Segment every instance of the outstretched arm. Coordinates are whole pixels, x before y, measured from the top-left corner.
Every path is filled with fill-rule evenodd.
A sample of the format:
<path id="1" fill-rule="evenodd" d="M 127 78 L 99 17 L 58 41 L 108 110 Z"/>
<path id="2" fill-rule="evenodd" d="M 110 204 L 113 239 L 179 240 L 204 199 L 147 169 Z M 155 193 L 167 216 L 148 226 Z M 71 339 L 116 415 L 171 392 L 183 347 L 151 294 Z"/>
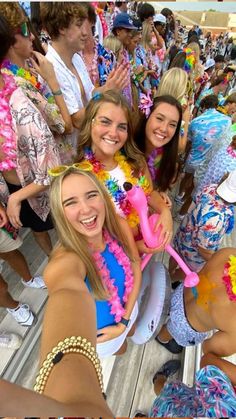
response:
<path id="1" fill-rule="evenodd" d="M 46 417 L 51 416 L 106 416 L 111 417 L 112 415 L 103 397 L 94 367 L 88 358 L 78 353 L 64 354 L 63 358 L 52 368 L 45 385 L 44 395 L 40 395 L 10 383 L 0 380 L 0 398 L 1 414 L 8 416 L 24 416 L 26 411 L 29 416 L 41 415 Z M 75 336 L 80 336 L 90 341 L 92 345 L 96 347 L 96 320 L 94 300 L 78 276 L 82 270 L 77 271 L 77 276 L 73 277 L 74 272 L 72 267 L 73 257 L 67 265 L 61 256 L 56 264 L 46 269 L 46 275 L 50 290 L 44 318 L 41 346 L 41 365 L 48 353 L 61 341 L 68 337 Z M 54 273 L 57 278 L 51 278 Z M 62 286 L 57 286 L 58 282 Z M 75 283 L 74 287 L 70 284 Z M 79 281 L 79 286 L 76 285 Z"/>

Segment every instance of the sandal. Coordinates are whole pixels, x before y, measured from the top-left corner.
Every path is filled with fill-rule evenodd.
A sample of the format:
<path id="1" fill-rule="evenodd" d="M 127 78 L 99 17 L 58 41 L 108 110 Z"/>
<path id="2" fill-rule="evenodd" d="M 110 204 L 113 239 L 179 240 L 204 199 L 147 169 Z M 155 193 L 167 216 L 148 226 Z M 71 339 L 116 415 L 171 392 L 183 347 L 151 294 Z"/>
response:
<path id="1" fill-rule="evenodd" d="M 153 378 L 153 385 L 158 375 L 163 375 L 167 378 L 170 376 L 174 375 L 180 368 L 181 366 L 181 362 L 178 360 L 170 360 L 163 364 L 162 366 L 155 374 Z"/>

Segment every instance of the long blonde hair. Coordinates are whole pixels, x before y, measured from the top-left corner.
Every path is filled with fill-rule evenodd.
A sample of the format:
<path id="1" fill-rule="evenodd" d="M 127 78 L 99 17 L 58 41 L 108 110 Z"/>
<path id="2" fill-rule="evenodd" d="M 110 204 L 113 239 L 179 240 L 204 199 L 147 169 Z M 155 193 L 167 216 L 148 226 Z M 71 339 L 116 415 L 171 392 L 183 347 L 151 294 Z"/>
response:
<path id="1" fill-rule="evenodd" d="M 141 45 L 143 46 L 145 50 L 148 50 L 152 48 L 151 40 L 151 36 L 152 30 L 149 22 L 143 22 L 142 31 Z"/>
<path id="2" fill-rule="evenodd" d="M 182 99 L 187 92 L 188 79 L 188 75 L 183 69 L 176 67 L 174 67 L 165 72 L 161 79 L 160 84 L 159 84 L 156 96 L 170 95 L 179 101 Z"/>
<path id="3" fill-rule="evenodd" d="M 65 178 L 73 174 L 87 177 L 93 182 L 99 194 L 103 200 L 105 209 L 105 218 L 104 227 L 112 237 L 116 239 L 123 248 L 128 257 L 132 259 L 130 251 L 126 244 L 126 238 L 120 226 L 114 205 L 109 196 L 104 185 L 100 183 L 96 176 L 91 172 L 80 170 L 70 166 L 64 173 L 59 176 L 53 177 L 50 190 L 50 206 L 55 225 L 58 235 L 60 243 L 64 249 L 71 251 L 76 253 L 86 268 L 86 274 L 89 280 L 93 294 L 98 299 L 104 300 L 108 298 L 108 294 L 103 285 L 100 274 L 97 269 L 89 247 L 86 238 L 73 227 L 66 217 L 65 214 L 62 202 L 62 184 Z"/>
<path id="4" fill-rule="evenodd" d="M 85 115 L 83 121 L 79 138 L 78 152 L 77 157 L 77 161 L 81 162 L 80 161 L 84 159 L 84 147 L 91 147 L 92 142 L 91 131 L 92 126 L 92 122 L 96 115 L 101 105 L 105 103 L 111 103 L 117 106 L 121 107 L 125 114 L 127 119 L 128 129 L 128 133 L 127 140 L 124 145 L 123 148 L 128 161 L 135 169 L 139 170 L 145 168 L 145 162 L 143 154 L 136 146 L 133 137 L 133 126 L 132 122 L 131 113 L 128 103 L 121 93 L 111 90 L 110 90 L 102 94 L 98 93 L 98 94 L 95 98 L 90 100 L 85 110 Z"/>

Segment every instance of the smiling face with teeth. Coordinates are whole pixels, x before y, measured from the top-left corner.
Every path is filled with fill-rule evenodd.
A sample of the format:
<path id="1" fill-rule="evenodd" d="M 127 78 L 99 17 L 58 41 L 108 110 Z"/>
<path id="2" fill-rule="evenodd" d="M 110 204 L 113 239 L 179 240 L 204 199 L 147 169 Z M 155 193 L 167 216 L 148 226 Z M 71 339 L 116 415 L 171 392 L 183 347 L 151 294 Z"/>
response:
<path id="1" fill-rule="evenodd" d="M 127 140 L 128 136 L 128 124 L 126 115 L 124 111 L 121 107 L 116 105 L 112 103 L 102 103 L 97 112 L 96 116 L 93 121 L 91 131 L 92 145 L 92 149 L 96 156 L 96 158 L 105 164 L 108 159 L 109 164 L 114 156 L 116 152 L 120 150 L 124 145 Z"/>
<path id="2" fill-rule="evenodd" d="M 76 174 L 72 174 L 63 180 L 61 191 L 62 201 L 65 216 L 72 226 L 76 231 L 89 239 L 89 242 L 92 238 L 97 244 L 103 244 L 102 230 L 105 219 L 105 207 L 103 199 L 95 185 L 90 178 Z"/>
<path id="3" fill-rule="evenodd" d="M 177 108 L 169 103 L 160 103 L 153 111 L 150 116 L 146 124 L 145 135 L 145 139 L 146 149 L 149 153 L 155 148 L 163 146 L 169 142 L 173 137 L 176 131 L 180 116 Z"/>

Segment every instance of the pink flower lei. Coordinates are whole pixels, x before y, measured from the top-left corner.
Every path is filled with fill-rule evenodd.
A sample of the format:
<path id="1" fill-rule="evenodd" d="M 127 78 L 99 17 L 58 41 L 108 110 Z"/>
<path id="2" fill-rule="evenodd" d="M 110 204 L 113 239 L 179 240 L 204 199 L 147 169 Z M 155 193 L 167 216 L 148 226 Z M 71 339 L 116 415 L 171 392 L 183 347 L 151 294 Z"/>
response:
<path id="1" fill-rule="evenodd" d="M 230 145 L 229 147 L 228 145 L 227 152 L 229 154 L 234 158 L 236 158 L 236 150 Z"/>
<path id="2" fill-rule="evenodd" d="M 5 159 L 0 161 L 0 171 L 8 171 L 16 168 L 16 143 L 15 134 L 12 128 L 12 119 L 9 102 L 12 94 L 17 88 L 13 77 L 3 74 L 2 75 L 4 82 L 4 86 L 2 90 L 0 90 L 0 146 L 1 150 L 5 155 Z"/>
<path id="3" fill-rule="evenodd" d="M 108 292 L 110 296 L 107 303 L 111 306 L 110 313 L 115 316 L 116 324 L 120 321 L 122 316 L 125 314 L 125 310 L 122 304 L 118 294 L 118 288 L 114 284 L 115 280 L 110 277 L 110 273 L 107 267 L 106 262 L 102 254 L 98 252 L 94 252 L 93 255 L 97 268 L 101 275 L 102 281 L 105 288 Z M 133 288 L 134 279 L 130 261 L 128 257 L 122 248 L 115 239 L 114 240 L 106 230 L 103 234 L 107 245 L 108 245 L 109 252 L 113 254 L 117 260 L 118 264 L 123 268 L 125 276 L 125 291 L 124 295 L 122 299 L 123 303 L 126 303 L 131 292 Z"/>

